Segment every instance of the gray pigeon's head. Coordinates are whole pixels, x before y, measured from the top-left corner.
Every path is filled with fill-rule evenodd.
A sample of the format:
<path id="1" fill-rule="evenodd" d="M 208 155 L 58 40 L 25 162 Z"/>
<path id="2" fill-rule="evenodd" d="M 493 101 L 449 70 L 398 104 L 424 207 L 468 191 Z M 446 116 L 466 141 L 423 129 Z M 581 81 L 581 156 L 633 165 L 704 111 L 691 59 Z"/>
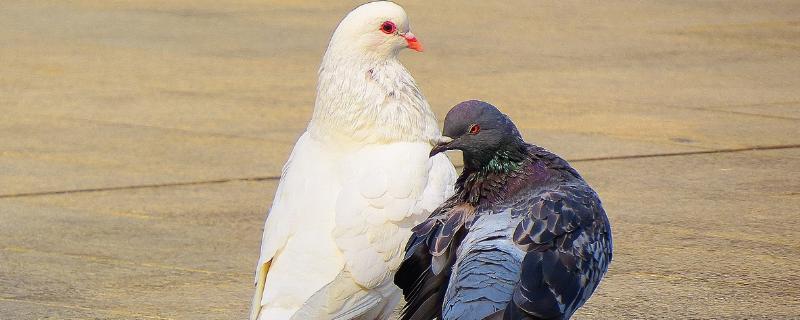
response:
<path id="1" fill-rule="evenodd" d="M 446 116 L 443 131 L 443 137 L 430 153 L 431 156 L 447 150 L 460 150 L 464 153 L 465 165 L 481 167 L 489 162 L 498 151 L 504 151 L 517 152 L 524 143 L 518 130 L 509 117 L 502 113 L 495 107 L 488 103 L 476 100 L 469 100 L 458 104 L 451 109 Z"/>

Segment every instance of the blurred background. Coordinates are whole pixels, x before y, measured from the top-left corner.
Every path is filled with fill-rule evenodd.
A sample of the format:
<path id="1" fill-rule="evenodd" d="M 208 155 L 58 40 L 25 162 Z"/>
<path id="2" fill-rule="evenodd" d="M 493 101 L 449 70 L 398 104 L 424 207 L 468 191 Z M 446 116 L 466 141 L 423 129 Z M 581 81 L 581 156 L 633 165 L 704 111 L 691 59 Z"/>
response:
<path id="1" fill-rule="evenodd" d="M 244 319 L 249 305 L 262 227 L 284 161 L 313 112 L 317 68 L 336 23 L 360 1 L 88 1 L 3 0 L 0 4 L 0 319 Z M 575 319 L 800 319 L 800 105 L 800 1 L 729 1 L 400 1 L 412 20 L 412 29 L 427 49 L 424 53 L 404 52 L 401 56 L 441 120 L 450 107 L 465 99 L 481 99 L 495 104 L 514 119 L 528 140 L 568 158 L 601 195 L 614 227 L 615 257 L 605 281 Z"/>

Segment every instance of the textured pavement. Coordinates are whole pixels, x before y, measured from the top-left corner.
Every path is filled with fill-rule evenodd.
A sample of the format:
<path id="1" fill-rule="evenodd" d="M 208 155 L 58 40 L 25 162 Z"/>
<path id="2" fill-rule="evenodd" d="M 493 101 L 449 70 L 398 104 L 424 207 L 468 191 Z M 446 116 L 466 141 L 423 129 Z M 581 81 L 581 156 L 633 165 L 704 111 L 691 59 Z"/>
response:
<path id="1" fill-rule="evenodd" d="M 0 2 L 0 319 L 243 319 L 247 312 L 263 222 L 283 163 L 312 113 L 317 68 L 333 27 L 356 2 L 225 1 L 5 1 Z M 800 125 L 800 3 L 796 1 L 733 1 L 572 2 L 508 1 L 501 2 L 401 1 L 411 17 L 413 30 L 427 48 L 423 54 L 406 52 L 401 55 L 440 118 L 458 101 L 475 98 L 490 101 L 512 116 L 528 140 L 569 158 L 601 195 L 613 225 L 616 254 L 607 278 L 575 319 L 800 319 Z"/>

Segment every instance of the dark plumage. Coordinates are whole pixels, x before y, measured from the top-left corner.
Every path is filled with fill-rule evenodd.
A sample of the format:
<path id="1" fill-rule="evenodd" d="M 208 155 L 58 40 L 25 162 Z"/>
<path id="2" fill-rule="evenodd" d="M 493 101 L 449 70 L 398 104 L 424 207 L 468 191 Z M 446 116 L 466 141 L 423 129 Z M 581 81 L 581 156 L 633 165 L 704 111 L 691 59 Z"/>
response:
<path id="1" fill-rule="evenodd" d="M 405 258 L 395 276 L 395 283 L 402 289 L 407 302 L 401 319 L 568 319 L 592 294 L 606 272 L 612 256 L 612 243 L 610 225 L 596 193 L 566 161 L 540 147 L 525 143 L 510 119 L 488 103 L 477 101 L 465 101 L 455 106 L 446 116 L 443 135 L 453 139 L 439 144 L 431 151 L 431 155 L 447 150 L 462 149 L 465 167 L 456 184 L 456 193 L 415 228 L 406 248 Z"/>

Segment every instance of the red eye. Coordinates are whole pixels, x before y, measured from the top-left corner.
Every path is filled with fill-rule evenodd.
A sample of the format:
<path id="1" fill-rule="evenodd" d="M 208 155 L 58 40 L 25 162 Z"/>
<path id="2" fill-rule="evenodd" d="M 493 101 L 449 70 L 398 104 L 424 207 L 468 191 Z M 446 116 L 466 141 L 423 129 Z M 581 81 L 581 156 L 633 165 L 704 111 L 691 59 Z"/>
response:
<path id="1" fill-rule="evenodd" d="M 479 133 L 481 129 L 479 125 L 478 124 L 474 124 L 470 126 L 469 131 L 468 133 L 472 135 L 478 134 Z"/>
<path id="2" fill-rule="evenodd" d="M 387 34 L 394 34 L 397 29 L 396 25 L 392 22 L 390 21 L 387 21 L 383 22 L 380 28 L 381 31 Z"/>

